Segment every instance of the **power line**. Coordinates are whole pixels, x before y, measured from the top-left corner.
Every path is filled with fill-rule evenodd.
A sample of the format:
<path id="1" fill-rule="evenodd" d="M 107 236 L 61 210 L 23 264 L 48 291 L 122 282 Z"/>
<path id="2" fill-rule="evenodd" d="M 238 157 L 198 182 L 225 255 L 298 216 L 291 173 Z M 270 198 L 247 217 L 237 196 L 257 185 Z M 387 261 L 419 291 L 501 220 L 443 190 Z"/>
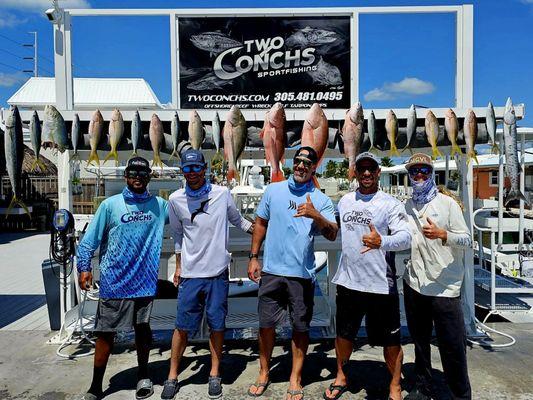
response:
<path id="1" fill-rule="evenodd" d="M 23 46 L 23 44 L 12 39 L 0 33 L 0 37 L 2 37 L 18 45 Z"/>
<path id="2" fill-rule="evenodd" d="M 48 73 L 52 76 L 55 76 L 53 75 L 55 74 L 50 71 L 46 69 L 41 66 L 40 65 L 39 69 L 44 71 Z"/>
<path id="3" fill-rule="evenodd" d="M 0 65 L 10 68 L 17 71 L 20 71 L 20 68 L 14 67 L 10 65 L 2 63 L 1 61 L 0 64 Z"/>
<path id="4" fill-rule="evenodd" d="M 7 50 L 3 49 L 0 48 L 0 52 L 1 51 L 7 54 L 11 55 L 20 59 L 24 59 L 24 58 L 18 55 Z"/>

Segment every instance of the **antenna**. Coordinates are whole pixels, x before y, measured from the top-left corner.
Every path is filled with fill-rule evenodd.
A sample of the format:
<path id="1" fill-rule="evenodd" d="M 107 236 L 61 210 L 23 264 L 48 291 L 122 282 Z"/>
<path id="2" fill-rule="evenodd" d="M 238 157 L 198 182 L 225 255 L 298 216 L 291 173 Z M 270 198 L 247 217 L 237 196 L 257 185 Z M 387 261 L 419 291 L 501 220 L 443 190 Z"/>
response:
<path id="1" fill-rule="evenodd" d="M 34 36 L 34 43 L 32 44 L 23 44 L 23 47 L 33 47 L 34 51 L 34 56 L 32 57 L 23 57 L 24 60 L 33 60 L 34 62 L 34 66 L 33 70 L 24 70 L 23 72 L 33 73 L 35 77 L 38 77 L 38 61 L 37 32 L 33 31 L 27 33 L 35 35 Z"/>

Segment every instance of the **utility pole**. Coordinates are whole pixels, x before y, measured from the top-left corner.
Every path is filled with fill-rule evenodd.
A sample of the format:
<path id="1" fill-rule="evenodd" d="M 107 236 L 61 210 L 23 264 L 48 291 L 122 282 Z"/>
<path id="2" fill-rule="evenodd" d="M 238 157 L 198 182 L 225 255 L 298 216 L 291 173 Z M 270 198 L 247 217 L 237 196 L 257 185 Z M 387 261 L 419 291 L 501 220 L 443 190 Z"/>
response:
<path id="1" fill-rule="evenodd" d="M 34 51 L 34 56 L 32 57 L 22 57 L 26 60 L 33 60 L 34 62 L 34 66 L 33 70 L 25 70 L 22 72 L 32 72 L 36 78 L 37 76 L 38 78 L 38 47 L 37 32 L 33 31 L 27 33 L 35 35 L 34 36 L 34 43 L 32 44 L 23 44 L 24 47 L 33 47 Z"/>

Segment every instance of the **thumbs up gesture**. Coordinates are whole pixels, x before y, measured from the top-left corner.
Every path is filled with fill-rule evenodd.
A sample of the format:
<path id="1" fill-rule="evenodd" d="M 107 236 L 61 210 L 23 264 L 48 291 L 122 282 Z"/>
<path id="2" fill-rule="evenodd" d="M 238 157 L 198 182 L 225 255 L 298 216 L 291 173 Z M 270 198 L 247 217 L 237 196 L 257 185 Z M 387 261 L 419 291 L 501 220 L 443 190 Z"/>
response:
<path id="1" fill-rule="evenodd" d="M 314 207 L 309 194 L 307 194 L 306 198 L 306 202 L 301 204 L 297 207 L 297 213 L 293 216 L 296 217 L 303 217 L 312 218 L 316 217 L 317 211 Z"/>
<path id="2" fill-rule="evenodd" d="M 427 225 L 422 226 L 424 236 L 429 239 L 434 240 L 439 238 L 445 241 L 447 238 L 447 232 L 434 223 L 428 216 L 427 219 Z"/>
<path id="3" fill-rule="evenodd" d="M 362 240 L 363 244 L 365 247 L 361 250 L 361 254 L 363 254 L 371 250 L 380 248 L 382 240 L 381 241 L 381 236 L 375 228 L 373 224 L 369 222 L 370 233 L 362 236 Z"/>

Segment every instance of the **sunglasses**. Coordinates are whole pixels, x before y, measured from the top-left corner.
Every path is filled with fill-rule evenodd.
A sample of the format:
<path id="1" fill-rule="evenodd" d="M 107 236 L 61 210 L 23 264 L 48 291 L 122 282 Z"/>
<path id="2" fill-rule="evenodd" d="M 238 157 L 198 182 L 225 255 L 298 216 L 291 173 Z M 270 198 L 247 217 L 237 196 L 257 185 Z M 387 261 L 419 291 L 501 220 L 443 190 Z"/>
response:
<path id="1" fill-rule="evenodd" d="M 125 176 L 128 178 L 135 178 L 139 177 L 140 178 L 144 178 L 149 177 L 150 173 L 148 171 L 140 170 L 130 170 L 125 172 Z"/>
<path id="2" fill-rule="evenodd" d="M 310 168 L 313 164 L 313 162 L 305 158 L 296 157 L 293 161 L 294 162 L 294 166 L 298 166 L 302 162 L 305 168 Z"/>
<path id="3" fill-rule="evenodd" d="M 356 169 L 358 173 L 363 173 L 367 171 L 371 172 L 369 173 L 374 173 L 378 168 L 378 166 L 376 165 L 371 165 L 367 166 L 356 166 Z"/>
<path id="4" fill-rule="evenodd" d="M 189 173 L 193 172 L 197 173 L 201 172 L 204 168 L 204 166 L 198 165 L 193 165 L 191 166 L 186 166 L 182 168 L 183 173 Z"/>
<path id="5" fill-rule="evenodd" d="M 418 175 L 420 173 L 424 175 L 428 175 L 431 174 L 432 170 L 432 168 L 428 166 L 422 166 L 420 167 L 413 167 L 409 169 L 409 175 L 414 176 Z"/>

